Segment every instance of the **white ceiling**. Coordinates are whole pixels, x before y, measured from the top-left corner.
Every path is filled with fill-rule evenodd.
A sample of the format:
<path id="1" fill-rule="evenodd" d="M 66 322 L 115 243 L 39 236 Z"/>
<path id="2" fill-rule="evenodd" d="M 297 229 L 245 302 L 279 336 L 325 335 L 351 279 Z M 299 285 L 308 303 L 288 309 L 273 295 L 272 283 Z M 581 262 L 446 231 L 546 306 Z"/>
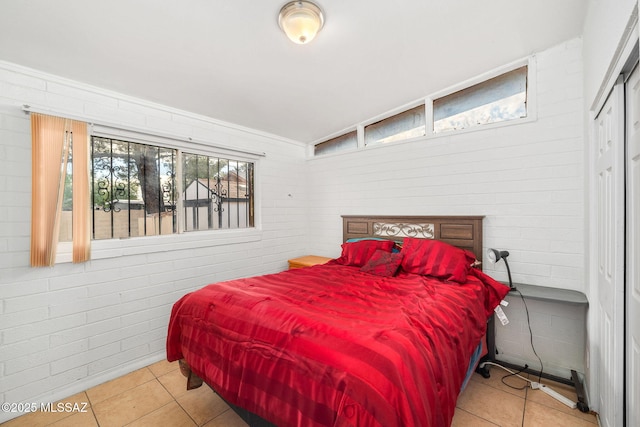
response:
<path id="1" fill-rule="evenodd" d="M 0 0 L 0 59 L 67 78 L 303 142 L 311 142 L 472 77 L 580 35 L 588 2 L 579 0 L 316 0 L 325 13 L 325 27 L 309 45 L 297 45 L 289 41 L 279 28 L 276 17 L 285 0 Z"/>

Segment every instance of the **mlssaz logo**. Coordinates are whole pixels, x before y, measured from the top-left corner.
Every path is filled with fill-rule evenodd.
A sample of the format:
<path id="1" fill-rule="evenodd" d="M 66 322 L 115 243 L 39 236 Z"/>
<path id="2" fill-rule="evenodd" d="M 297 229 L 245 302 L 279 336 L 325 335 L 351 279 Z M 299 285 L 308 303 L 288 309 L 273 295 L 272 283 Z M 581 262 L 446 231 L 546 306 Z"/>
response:
<path id="1" fill-rule="evenodd" d="M 42 403 L 40 410 L 43 412 L 49 412 L 53 413 L 62 412 L 72 413 L 77 412 L 88 412 L 88 403 L 86 402 L 73 403 L 69 402 L 60 402 L 56 403 Z"/>

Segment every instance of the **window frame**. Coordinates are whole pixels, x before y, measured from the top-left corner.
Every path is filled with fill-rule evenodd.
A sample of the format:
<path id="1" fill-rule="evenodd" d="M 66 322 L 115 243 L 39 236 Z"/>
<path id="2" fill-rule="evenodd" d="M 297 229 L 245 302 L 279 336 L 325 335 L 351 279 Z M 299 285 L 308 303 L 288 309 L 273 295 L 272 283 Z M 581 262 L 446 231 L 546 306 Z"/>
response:
<path id="1" fill-rule="evenodd" d="M 367 150 L 424 139 L 425 135 L 413 137 L 405 139 L 367 145 L 365 142 L 365 128 L 370 125 L 377 123 L 396 116 L 420 106 L 425 106 L 425 120 L 428 120 L 428 111 L 425 104 L 425 98 L 420 99 L 404 105 L 360 123 L 355 126 L 351 127 L 310 144 L 308 159 L 323 158 L 357 152 L 364 149 Z M 336 150 L 325 153 L 315 154 L 315 148 L 316 146 L 348 134 L 356 132 L 357 147 L 351 147 Z M 425 123 L 425 132 L 428 132 L 427 123 Z"/>
<path id="2" fill-rule="evenodd" d="M 227 212 L 227 220 L 231 225 L 232 219 L 230 215 L 232 203 L 239 203 L 239 197 L 234 201 L 229 197 L 222 211 L 218 211 L 219 222 L 218 227 L 200 228 L 199 219 L 198 217 L 198 226 L 189 230 L 189 224 L 187 210 L 190 206 L 185 206 L 186 199 L 180 198 L 182 211 L 178 213 L 176 218 L 179 232 L 184 233 L 200 232 L 211 230 L 242 229 L 255 228 L 255 195 L 254 191 L 255 183 L 255 161 L 242 159 L 237 156 L 225 156 L 209 154 L 195 154 L 190 151 L 182 150 L 178 150 L 179 155 L 178 158 L 183 163 L 179 166 L 184 167 L 185 163 L 185 156 L 206 157 L 208 163 L 211 159 L 226 160 L 230 166 L 232 162 L 236 163 L 237 168 L 241 162 L 252 166 L 246 170 L 247 184 L 249 181 L 249 176 L 253 175 L 253 181 L 247 189 L 251 197 L 246 198 L 247 207 L 245 207 L 246 217 L 246 223 L 253 223 L 253 225 L 244 227 L 240 227 L 240 210 L 238 204 L 236 215 L 238 222 L 238 227 L 221 227 L 220 223 L 224 221 L 224 216 L 222 213 L 226 208 Z M 181 182 L 176 184 L 176 191 L 180 191 L 179 195 L 185 195 L 189 186 L 184 187 L 185 182 L 184 171 L 180 171 L 179 176 L 176 167 L 176 174 Z M 209 200 L 210 204 L 212 199 L 210 197 L 197 200 Z M 206 218 L 207 222 L 213 221 L 208 215 Z M 227 188 L 227 191 L 231 192 L 231 188 Z M 227 180 L 227 186 L 231 182 Z M 192 228 L 196 224 L 191 224 Z"/>
<path id="3" fill-rule="evenodd" d="M 260 160 L 266 154 L 217 146 L 206 142 L 196 141 L 190 138 L 186 141 L 152 132 L 116 128 L 108 125 L 89 124 L 88 138 L 101 137 L 177 150 L 175 175 L 182 176 L 182 152 L 217 157 L 230 158 L 234 160 L 253 163 L 253 174 L 254 222 L 253 227 L 241 228 L 215 229 L 184 231 L 184 214 L 177 213 L 177 233 L 162 235 L 139 236 L 131 238 L 91 239 L 91 256 L 89 261 L 93 261 L 131 255 L 137 255 L 164 252 L 181 248 L 193 248 L 219 246 L 231 244 L 255 242 L 262 240 L 263 233 L 261 223 L 261 173 Z M 72 263 L 72 242 L 58 242 L 55 263 Z M 178 196 L 176 202 L 176 212 L 183 212 L 182 179 L 177 179 L 176 191 Z"/>
<path id="4" fill-rule="evenodd" d="M 177 149 L 155 144 L 143 144 L 125 140 L 92 135 L 90 139 L 90 176 L 92 195 L 90 196 L 92 217 L 91 241 L 146 237 L 158 234 L 177 234 L 177 218 L 174 198 L 168 199 L 173 205 L 172 209 L 166 210 L 167 204 L 161 182 L 162 178 L 171 179 L 171 194 L 177 190 L 176 179 L 176 162 L 178 153 Z M 147 189 L 142 185 L 150 179 L 158 184 L 152 198 L 157 204 L 158 211 L 151 215 L 158 215 L 159 228 L 147 234 L 148 226 L 146 220 L 141 234 L 131 235 L 133 230 L 142 231 L 132 225 L 137 221 L 150 218 L 146 209 L 131 209 L 131 201 L 148 201 Z M 138 150 L 144 150 L 146 158 L 150 149 L 154 158 L 153 163 L 161 163 L 160 157 L 170 155 L 172 165 L 168 175 L 161 176 L 161 165 L 156 171 L 156 177 L 144 174 L 145 167 L 141 167 L 132 154 Z M 119 200 L 119 192 L 129 193 L 136 180 L 142 199 L 131 198 L 132 194 Z M 95 193 L 104 193 L 108 194 L 108 201 L 101 207 Z M 118 172 L 122 167 L 122 155 L 127 155 L 127 162 L 124 166 L 125 174 L 120 176 Z M 168 212 L 173 212 L 170 224 L 159 219 Z M 111 204 L 114 200 L 118 203 L 128 204 L 130 208 L 126 209 Z M 126 186 L 119 188 L 125 178 Z M 103 174 L 106 165 L 110 171 Z M 135 215 L 133 211 L 138 211 L 141 216 Z M 166 233 L 166 228 L 170 228 L 170 232 Z"/>
<path id="5" fill-rule="evenodd" d="M 354 152 L 360 149 L 361 145 L 361 132 L 358 127 L 355 127 L 339 132 L 333 136 L 330 136 L 318 142 L 314 142 L 313 144 L 310 144 L 310 151 L 312 157 L 320 157 L 331 156 L 350 152 Z M 316 147 L 323 144 L 328 143 L 351 134 L 355 132 L 356 139 L 356 143 L 355 147 L 347 146 L 343 148 L 338 144 L 336 143 L 337 149 L 329 150 L 323 153 L 316 153 Z"/>
<path id="6" fill-rule="evenodd" d="M 537 119 L 536 58 L 534 54 L 532 56 L 516 61 L 450 87 L 444 90 L 435 93 L 428 96 L 425 103 L 427 111 L 426 126 L 427 127 L 426 138 L 431 139 L 445 137 L 472 132 L 494 129 L 500 127 L 515 125 L 536 121 Z M 433 105 L 434 101 L 441 98 L 454 93 L 471 87 L 519 68 L 527 65 L 527 79 L 526 100 L 527 116 L 525 117 L 468 127 L 466 128 L 434 133 L 434 110 Z"/>
<path id="7" fill-rule="evenodd" d="M 361 132 L 360 131 L 361 139 L 361 147 L 368 149 L 374 148 L 380 146 L 390 145 L 412 141 L 421 139 L 425 137 L 428 131 L 427 124 L 428 117 L 424 98 L 410 103 L 385 113 L 385 114 L 377 116 L 360 124 Z M 409 111 L 417 108 L 421 106 L 425 109 L 425 135 L 416 136 L 408 138 L 395 140 L 386 142 L 379 142 L 367 144 L 366 141 L 366 127 L 383 122 L 388 119 L 390 119 Z"/>
<path id="8" fill-rule="evenodd" d="M 452 136 L 533 122 L 537 120 L 537 63 L 536 54 L 512 62 L 457 84 L 376 116 L 323 138 L 315 141 L 307 147 L 307 160 L 311 160 L 347 154 L 365 150 L 375 149 L 423 140 L 428 141 L 439 138 L 447 138 Z M 525 117 L 443 132 L 434 133 L 434 120 L 433 101 L 437 99 L 470 87 L 524 66 L 527 66 L 527 116 Z M 384 143 L 364 145 L 364 131 L 365 127 L 402 113 L 416 107 L 423 103 L 425 107 L 425 121 L 426 135 Z M 314 150 L 315 146 L 354 131 L 355 128 L 357 135 L 358 145 L 356 149 L 351 148 L 323 154 L 315 155 Z"/>

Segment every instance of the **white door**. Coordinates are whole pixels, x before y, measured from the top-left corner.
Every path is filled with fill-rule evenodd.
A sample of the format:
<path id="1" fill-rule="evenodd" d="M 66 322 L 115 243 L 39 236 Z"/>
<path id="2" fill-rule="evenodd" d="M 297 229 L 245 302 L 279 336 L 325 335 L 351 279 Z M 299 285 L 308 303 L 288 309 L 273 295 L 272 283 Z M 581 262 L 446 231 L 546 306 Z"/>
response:
<path id="1" fill-rule="evenodd" d="M 627 220 L 627 251 L 626 310 L 627 316 L 626 327 L 626 392 L 627 426 L 640 426 L 640 72 L 637 66 L 626 83 L 627 152 L 626 156 L 627 168 L 627 188 L 626 192 L 627 206 L 626 216 Z"/>
<path id="2" fill-rule="evenodd" d="M 595 121 L 595 184 L 597 189 L 596 214 L 597 235 L 595 244 L 597 249 L 598 291 L 597 305 L 600 337 L 597 353 L 598 359 L 598 403 L 601 424 L 606 427 L 615 427 L 623 425 L 623 401 L 624 383 L 623 379 L 624 351 L 624 177 L 624 86 L 620 78 Z"/>

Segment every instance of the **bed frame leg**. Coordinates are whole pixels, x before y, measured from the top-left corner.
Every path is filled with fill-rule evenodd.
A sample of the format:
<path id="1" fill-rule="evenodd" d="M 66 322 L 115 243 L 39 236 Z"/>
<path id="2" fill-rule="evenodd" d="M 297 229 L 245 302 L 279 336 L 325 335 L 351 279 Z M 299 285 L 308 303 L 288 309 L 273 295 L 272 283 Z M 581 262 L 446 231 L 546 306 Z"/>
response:
<path id="1" fill-rule="evenodd" d="M 201 387 L 204 381 L 197 375 L 193 372 L 187 362 L 182 359 L 179 360 L 179 365 L 181 373 L 187 378 L 187 390 L 190 390 Z"/>
<path id="2" fill-rule="evenodd" d="M 489 365 L 482 364 L 484 363 L 482 362 L 486 362 L 491 360 L 486 356 L 484 356 L 480 361 L 475 371 L 476 373 L 480 374 L 483 378 L 487 379 L 491 377 L 490 372 Z"/>
<path id="3" fill-rule="evenodd" d="M 574 386 L 576 390 L 577 400 L 577 407 L 581 412 L 585 413 L 589 413 L 589 407 L 586 401 L 586 396 L 584 388 L 584 384 L 583 384 L 575 370 L 571 370 L 571 375 Z"/>

